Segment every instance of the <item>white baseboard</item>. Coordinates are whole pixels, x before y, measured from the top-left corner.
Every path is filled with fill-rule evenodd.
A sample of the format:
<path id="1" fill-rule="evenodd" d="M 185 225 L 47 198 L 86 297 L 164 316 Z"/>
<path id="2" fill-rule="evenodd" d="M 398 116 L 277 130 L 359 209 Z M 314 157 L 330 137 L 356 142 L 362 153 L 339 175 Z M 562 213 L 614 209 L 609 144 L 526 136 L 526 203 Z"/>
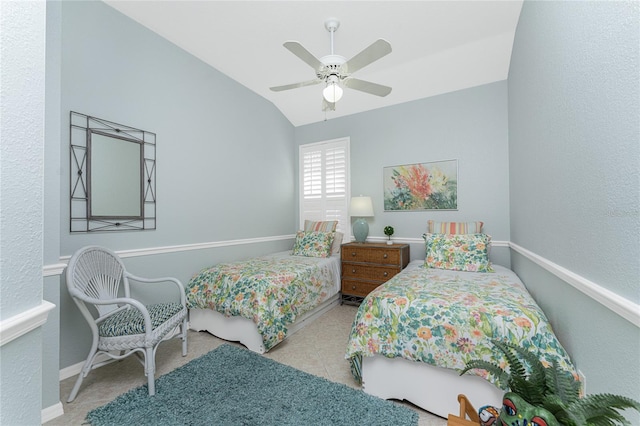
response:
<path id="1" fill-rule="evenodd" d="M 64 411 L 62 402 L 59 402 L 51 406 L 43 409 L 42 408 L 41 415 L 41 423 L 43 424 L 56 418 L 63 415 Z"/>
<path id="2" fill-rule="evenodd" d="M 86 361 L 82 361 L 82 362 L 75 364 L 60 370 L 59 375 L 59 380 L 61 381 L 71 377 L 75 376 L 81 372 L 84 365 Z M 97 356 L 94 360 L 94 364 L 102 362 L 112 361 L 115 362 L 115 360 L 106 355 L 101 354 Z"/>

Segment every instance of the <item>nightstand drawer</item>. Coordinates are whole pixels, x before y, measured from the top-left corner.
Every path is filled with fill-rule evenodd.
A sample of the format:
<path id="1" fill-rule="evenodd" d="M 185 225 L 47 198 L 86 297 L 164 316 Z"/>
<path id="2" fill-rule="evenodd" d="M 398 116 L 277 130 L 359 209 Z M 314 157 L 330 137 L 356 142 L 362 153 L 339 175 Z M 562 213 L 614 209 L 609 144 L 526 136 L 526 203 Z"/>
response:
<path id="1" fill-rule="evenodd" d="M 341 257 L 342 299 L 343 303 L 350 303 L 359 304 L 367 294 L 400 272 L 407 264 L 409 260 L 409 244 L 363 243 L 346 243 L 341 246 Z"/>
<path id="2" fill-rule="evenodd" d="M 400 271 L 399 267 L 378 266 L 369 264 L 364 264 L 346 263 L 346 262 L 342 264 L 342 273 L 344 278 L 353 278 L 385 282 L 395 275 Z"/>
<path id="3" fill-rule="evenodd" d="M 343 247 L 342 252 L 342 260 L 346 262 L 358 262 L 383 264 L 400 265 L 400 258 L 401 254 L 398 249 L 389 249 L 378 247 L 364 246 L 360 247 L 353 245 L 347 247 Z"/>
<path id="4" fill-rule="evenodd" d="M 343 279 L 342 282 L 342 293 L 345 294 L 364 297 L 368 295 L 372 291 L 380 285 L 380 283 L 367 282 L 361 281 L 354 281 Z"/>

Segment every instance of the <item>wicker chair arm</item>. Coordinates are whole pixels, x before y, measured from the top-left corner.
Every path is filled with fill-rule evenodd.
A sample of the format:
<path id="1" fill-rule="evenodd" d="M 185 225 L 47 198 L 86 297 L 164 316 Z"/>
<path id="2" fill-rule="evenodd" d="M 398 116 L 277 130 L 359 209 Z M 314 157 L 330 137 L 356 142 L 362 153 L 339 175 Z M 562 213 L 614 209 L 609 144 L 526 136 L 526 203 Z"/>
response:
<path id="1" fill-rule="evenodd" d="M 178 288 L 180 295 L 180 299 L 182 306 L 186 305 L 186 298 L 184 286 L 178 279 L 171 277 L 150 278 L 146 278 L 137 276 L 125 271 L 125 276 L 130 280 L 143 283 L 149 283 L 170 282 L 175 284 Z"/>

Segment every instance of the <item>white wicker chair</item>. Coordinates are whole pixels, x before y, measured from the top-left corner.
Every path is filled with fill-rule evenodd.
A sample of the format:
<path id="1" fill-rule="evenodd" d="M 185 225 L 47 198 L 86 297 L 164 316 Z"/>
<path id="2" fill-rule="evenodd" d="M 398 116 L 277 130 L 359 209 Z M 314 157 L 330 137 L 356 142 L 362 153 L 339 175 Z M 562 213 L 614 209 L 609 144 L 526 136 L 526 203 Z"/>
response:
<path id="1" fill-rule="evenodd" d="M 88 246 L 77 251 L 70 259 L 66 273 L 66 281 L 69 292 L 90 326 L 93 336 L 93 342 L 88 356 L 67 402 L 72 402 L 76 397 L 82 382 L 90 371 L 112 361 L 93 363 L 97 355 L 104 354 L 117 361 L 134 353 L 143 365 L 148 379 L 148 391 L 150 396 L 155 395 L 155 353 L 160 342 L 175 337 L 182 337 L 182 355 L 187 356 L 187 312 L 184 288 L 180 281 L 174 278 L 164 278 L 148 279 L 135 276 L 127 272 L 121 259 L 111 250 L 96 246 Z M 145 283 L 171 282 L 178 288 L 180 301 L 156 304 L 146 306 L 139 301 L 131 298 L 129 280 Z M 92 304 L 97 312 L 97 317 L 91 312 L 86 304 Z"/>

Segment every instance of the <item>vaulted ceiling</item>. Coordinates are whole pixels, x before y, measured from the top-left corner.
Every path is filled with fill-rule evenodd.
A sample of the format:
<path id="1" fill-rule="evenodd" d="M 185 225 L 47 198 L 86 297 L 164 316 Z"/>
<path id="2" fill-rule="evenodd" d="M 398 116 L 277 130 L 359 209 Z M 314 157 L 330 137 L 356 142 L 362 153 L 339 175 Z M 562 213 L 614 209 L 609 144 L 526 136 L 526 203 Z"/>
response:
<path id="1" fill-rule="evenodd" d="M 515 30 L 522 5 L 522 1 L 288 1 L 188 1 L 148 0 L 142 1 L 104 0 L 111 6 L 185 50 L 271 102 L 296 126 L 312 123 L 502 80 L 507 78 Z M 320 58 L 331 53 L 330 35 L 323 23 L 329 18 L 337 18 L 341 23 L 334 36 L 334 53 L 349 59 L 381 37 L 392 45 L 391 53 L 354 73 L 354 77 L 392 87 L 392 92 L 384 98 L 347 88 L 335 111 L 322 112 L 322 85 L 315 85 L 274 93 L 270 87 L 315 79 L 315 70 L 282 46 L 285 41 L 297 41 L 316 57 Z"/>

